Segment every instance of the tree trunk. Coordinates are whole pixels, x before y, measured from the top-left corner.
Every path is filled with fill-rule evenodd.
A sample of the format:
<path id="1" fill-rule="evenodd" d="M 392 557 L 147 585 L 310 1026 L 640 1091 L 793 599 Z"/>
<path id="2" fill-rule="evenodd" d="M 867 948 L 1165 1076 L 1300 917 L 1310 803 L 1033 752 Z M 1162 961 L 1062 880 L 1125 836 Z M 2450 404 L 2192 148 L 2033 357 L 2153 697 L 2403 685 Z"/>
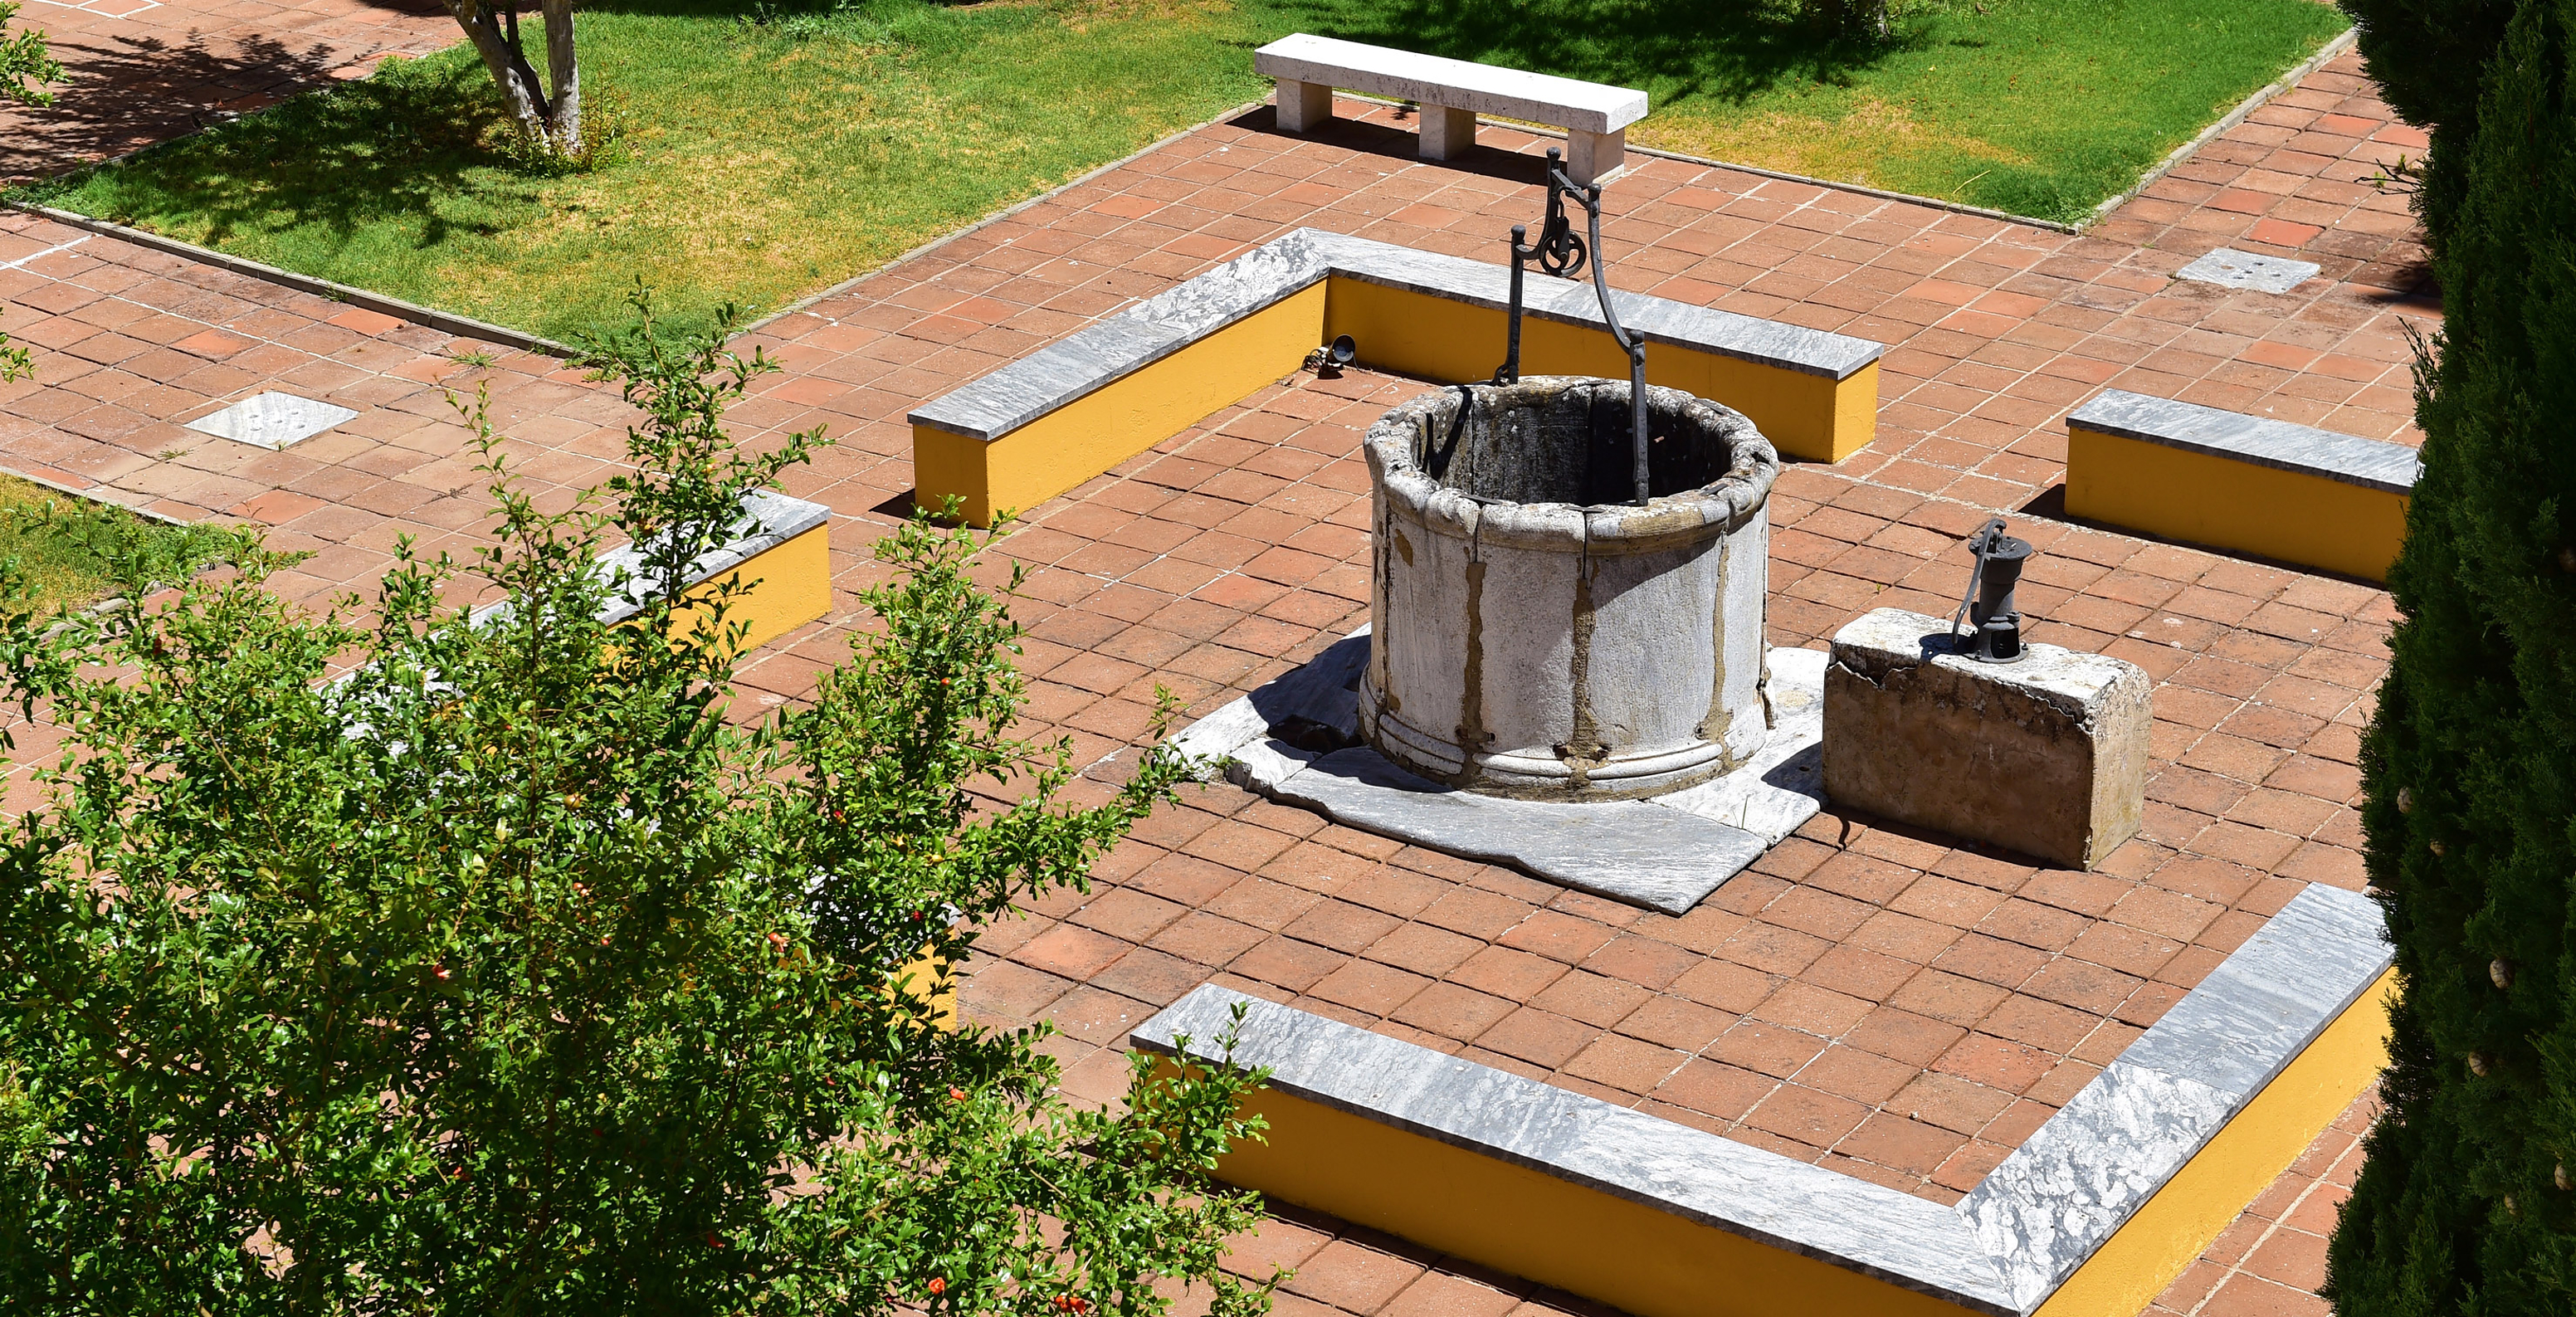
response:
<path id="1" fill-rule="evenodd" d="M 555 150 L 568 155 L 580 155 L 584 144 L 579 76 L 575 44 L 573 0 L 540 0 L 544 21 L 552 98 L 549 125 Z"/>
<path id="2" fill-rule="evenodd" d="M 519 43 L 515 0 L 441 0 L 475 46 L 502 95 L 505 107 L 528 140 L 562 154 L 578 153 L 581 141 L 579 93 L 571 0 L 542 0 L 553 92 L 552 97 Z"/>

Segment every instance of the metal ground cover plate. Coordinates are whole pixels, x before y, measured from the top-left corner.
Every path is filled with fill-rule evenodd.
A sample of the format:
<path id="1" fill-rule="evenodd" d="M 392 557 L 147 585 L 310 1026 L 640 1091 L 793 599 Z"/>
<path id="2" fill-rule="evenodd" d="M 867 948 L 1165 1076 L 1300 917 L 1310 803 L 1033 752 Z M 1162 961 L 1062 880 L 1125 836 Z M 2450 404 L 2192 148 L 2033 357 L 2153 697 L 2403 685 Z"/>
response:
<path id="1" fill-rule="evenodd" d="M 2177 272 L 2176 278 L 2241 290 L 2252 290 L 2275 294 L 2286 293 L 2319 274 L 2322 268 L 2315 263 L 2254 254 L 2221 247 L 2197 258 Z"/>
<path id="2" fill-rule="evenodd" d="M 271 449 L 281 449 L 344 423 L 358 415 L 356 410 L 273 390 L 237 402 L 208 415 L 186 423 L 186 428 L 206 434 Z"/>

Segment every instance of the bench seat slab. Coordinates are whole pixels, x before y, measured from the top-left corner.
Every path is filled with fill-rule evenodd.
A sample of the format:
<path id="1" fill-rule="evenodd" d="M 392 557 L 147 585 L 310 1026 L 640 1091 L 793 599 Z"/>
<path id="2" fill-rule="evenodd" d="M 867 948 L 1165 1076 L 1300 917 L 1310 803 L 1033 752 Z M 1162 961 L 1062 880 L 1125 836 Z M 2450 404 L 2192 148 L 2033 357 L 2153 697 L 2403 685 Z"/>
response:
<path id="1" fill-rule="evenodd" d="M 1594 182 L 1619 166 L 1624 157 L 1624 129 L 1646 115 L 1650 98 L 1642 91 L 1296 33 L 1256 50 L 1255 71 L 1278 81 L 1278 125 L 1286 132 L 1312 132 L 1331 116 L 1330 89 L 1334 87 L 1414 102 L 1422 107 L 1420 157 L 1431 160 L 1457 160 L 1472 146 L 1477 113 L 1564 127 L 1569 134 L 1568 173 L 1578 184 Z"/>

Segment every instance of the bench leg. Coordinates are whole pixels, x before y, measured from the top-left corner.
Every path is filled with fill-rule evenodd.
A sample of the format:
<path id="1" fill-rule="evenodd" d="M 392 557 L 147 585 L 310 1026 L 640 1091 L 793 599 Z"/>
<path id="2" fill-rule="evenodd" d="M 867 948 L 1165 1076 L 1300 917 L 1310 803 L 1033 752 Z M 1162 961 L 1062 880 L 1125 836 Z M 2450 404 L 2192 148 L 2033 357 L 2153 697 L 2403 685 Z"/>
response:
<path id="1" fill-rule="evenodd" d="M 1589 184 L 1620 168 L 1623 163 L 1625 129 L 1603 133 L 1570 130 L 1567 176 L 1578 185 Z"/>
<path id="2" fill-rule="evenodd" d="M 1298 133 L 1311 132 L 1332 118 L 1332 88 L 1328 85 L 1279 78 L 1276 82 L 1276 124 L 1282 131 Z"/>
<path id="3" fill-rule="evenodd" d="M 1472 111 L 1425 104 L 1419 108 L 1419 157 L 1428 160 L 1452 160 L 1461 158 L 1475 145 L 1476 117 Z"/>

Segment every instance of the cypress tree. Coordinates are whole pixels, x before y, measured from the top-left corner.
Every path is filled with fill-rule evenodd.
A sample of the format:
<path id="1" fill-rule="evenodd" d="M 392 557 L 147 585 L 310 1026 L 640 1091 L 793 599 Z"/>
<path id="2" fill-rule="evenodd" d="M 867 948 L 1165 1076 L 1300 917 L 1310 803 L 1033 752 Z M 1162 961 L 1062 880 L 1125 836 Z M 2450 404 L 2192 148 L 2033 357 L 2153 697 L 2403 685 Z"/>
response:
<path id="1" fill-rule="evenodd" d="M 2431 130 L 2454 129 L 2464 133 L 2473 130 L 2479 87 L 2476 74 L 2492 57 L 2515 10 L 2514 0 L 2340 0 L 2340 5 L 2356 27 L 2357 46 L 2385 101 L 2407 122 Z"/>
<path id="2" fill-rule="evenodd" d="M 2458 187 L 2433 220 L 2446 323 L 2418 357 L 2416 406 L 2425 441 L 2405 547 L 2389 581 L 2402 616 L 2364 755 L 2368 872 L 2388 917 L 2404 998 L 2395 1014 L 2386 1113 L 2367 1140 L 2368 1159 L 2332 1242 L 2327 1295 L 2343 1317 L 2519 1316 L 2576 1313 L 2576 982 L 2576 633 L 2576 300 L 2576 106 L 2569 101 L 2576 0 L 2523 0 L 2483 78 L 2474 135 L 2436 136 L 2435 167 Z"/>

